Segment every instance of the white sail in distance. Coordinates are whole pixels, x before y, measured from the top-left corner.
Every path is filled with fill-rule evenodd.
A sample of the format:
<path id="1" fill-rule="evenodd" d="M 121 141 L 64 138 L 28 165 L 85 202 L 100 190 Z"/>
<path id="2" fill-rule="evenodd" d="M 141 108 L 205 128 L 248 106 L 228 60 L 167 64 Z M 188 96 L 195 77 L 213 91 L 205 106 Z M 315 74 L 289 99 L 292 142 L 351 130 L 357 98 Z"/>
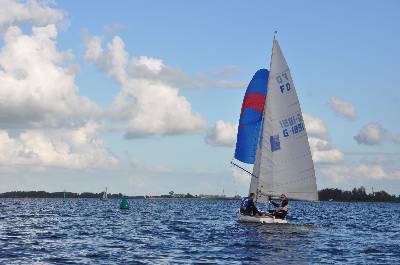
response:
<path id="1" fill-rule="evenodd" d="M 107 199 L 107 195 L 108 197 L 107 192 L 107 187 L 106 187 L 104 192 L 103 193 L 103 199 Z"/>
<path id="2" fill-rule="evenodd" d="M 268 83 L 268 90 L 264 110 L 263 130 L 260 137 L 260 146 L 257 151 L 257 155 L 256 162 L 253 169 L 253 174 L 250 186 L 250 192 L 257 193 L 257 201 L 264 202 L 268 200 L 268 196 L 278 196 L 283 193 L 291 199 L 306 200 L 313 201 L 318 199 L 314 166 L 308 140 L 300 105 L 290 71 L 281 50 L 277 40 L 273 40 L 273 45 Z"/>

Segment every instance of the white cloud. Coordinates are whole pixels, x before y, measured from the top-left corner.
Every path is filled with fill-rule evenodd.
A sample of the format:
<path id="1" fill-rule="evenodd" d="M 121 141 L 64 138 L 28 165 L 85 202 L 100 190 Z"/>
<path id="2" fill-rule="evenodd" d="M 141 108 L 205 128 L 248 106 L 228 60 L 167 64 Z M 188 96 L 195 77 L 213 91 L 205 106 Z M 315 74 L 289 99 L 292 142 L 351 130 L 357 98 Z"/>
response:
<path id="1" fill-rule="evenodd" d="M 381 165 L 375 165 L 361 164 L 354 167 L 351 167 L 350 172 L 356 176 L 366 178 L 380 179 L 389 177 L 389 176 L 384 170 Z"/>
<path id="2" fill-rule="evenodd" d="M 106 62 L 100 62 L 104 51 L 102 47 L 102 40 L 101 38 L 97 36 L 93 36 L 86 40 L 85 54 L 85 58 L 89 60 L 90 61 L 96 61 L 99 66 L 103 66 Z"/>
<path id="3" fill-rule="evenodd" d="M 396 144 L 400 144 L 400 134 L 395 134 L 383 128 L 380 124 L 376 123 L 368 123 L 360 129 L 358 133 L 354 138 L 357 142 L 358 144 L 373 145 L 378 145 L 383 143 L 384 142 L 391 142 Z"/>
<path id="4" fill-rule="evenodd" d="M 308 114 L 304 114 L 304 118 L 305 126 L 307 131 L 310 148 L 312 153 L 313 161 L 316 163 L 335 163 L 341 161 L 343 158 L 343 153 L 338 149 L 331 146 L 330 140 L 324 122 L 318 118 Z"/>
<path id="5" fill-rule="evenodd" d="M 240 74 L 240 66 L 236 65 L 227 65 L 222 67 L 221 67 L 215 71 L 215 75 L 219 77 L 223 77 L 224 78 L 233 76 L 238 74 L 239 72 Z"/>
<path id="6" fill-rule="evenodd" d="M 336 148 L 332 148 L 329 142 L 325 140 L 316 138 L 314 137 L 309 137 L 309 142 L 313 158 L 313 161 L 317 163 L 335 163 L 342 160 L 344 156 L 342 152 L 338 149 Z"/>
<path id="7" fill-rule="evenodd" d="M 221 88 L 231 88 L 235 89 L 239 88 L 243 89 L 248 85 L 244 82 L 215 78 L 203 73 L 199 73 L 193 78 L 188 75 L 179 68 L 166 65 L 161 59 L 144 56 L 129 59 L 127 54 L 123 56 L 127 59 L 123 67 L 130 78 L 141 79 L 145 79 L 154 82 L 162 83 L 171 87 L 186 89 L 198 89 Z M 102 40 L 99 36 L 87 37 L 86 46 L 85 57 L 107 72 L 110 70 L 112 57 L 110 53 L 110 44 L 114 45 L 118 42 L 121 42 L 124 47 L 124 43 L 121 38 L 115 37 L 112 42 L 108 45 L 108 51 L 104 52 L 102 46 Z M 225 76 L 233 75 L 233 71 L 228 75 L 226 68 L 221 71 L 225 72 Z M 216 77 L 222 77 L 222 73 L 216 73 Z"/>
<path id="8" fill-rule="evenodd" d="M 354 165 L 334 165 L 325 167 L 320 169 L 320 173 L 328 177 L 333 181 L 337 183 L 358 179 L 383 180 L 400 180 L 400 170 L 395 170 L 385 169 L 383 165 L 379 164 L 372 164 L 358 163 Z"/>
<path id="9" fill-rule="evenodd" d="M 3 38 L 0 54 L 0 163 L 3 167 L 17 167 L 25 166 L 31 169 L 52 167 L 81 169 L 101 167 L 109 167 L 118 163 L 118 159 L 109 152 L 97 134 L 98 127 L 97 123 L 89 120 L 100 117 L 101 111 L 97 105 L 86 97 L 78 96 L 78 88 L 75 82 L 75 77 L 79 67 L 72 63 L 73 56 L 70 51 L 58 51 L 57 46 L 57 38 L 58 30 L 54 23 L 60 23 L 63 19 L 63 12 L 50 7 L 48 2 L 41 2 L 33 1 L 21 2 L 0 0 L 0 32 Z M 24 32 L 19 25 L 31 26 L 31 31 Z"/>
<path id="10" fill-rule="evenodd" d="M 100 168 L 106 168 L 116 165 L 118 162 L 117 158 L 109 152 L 102 141 L 97 134 L 98 125 L 92 121 L 83 126 L 75 129 L 54 129 L 45 131 L 32 129 L 21 132 L 15 136 L 11 136 L 6 130 L 0 130 L 0 163 L 4 166 L 19 166 L 42 167 L 57 167 L 75 169 Z"/>
<path id="11" fill-rule="evenodd" d="M 221 120 L 220 120 L 216 122 L 216 123 L 209 131 L 205 139 L 206 143 L 210 145 L 217 146 L 221 146 L 230 147 L 234 146 L 236 142 L 237 128 L 237 124 L 234 124 L 229 122 L 225 122 Z"/>
<path id="12" fill-rule="evenodd" d="M 29 22 L 36 25 L 42 26 L 55 23 L 61 21 L 64 17 L 64 13 L 61 11 L 50 7 L 48 1 L 39 1 L 31 0 L 24 2 L 15 1 L 11 0 L 0 0 L 0 32 L 6 29 L 12 25 L 17 25 L 25 22 Z"/>
<path id="13" fill-rule="evenodd" d="M 244 172 L 244 171 L 239 169 L 235 167 L 232 167 L 232 175 L 234 178 L 234 179 L 239 185 L 246 186 L 246 187 L 249 186 L 251 179 L 251 175 L 248 173 Z"/>
<path id="14" fill-rule="evenodd" d="M 11 26 L 4 33 L 4 45 L 0 51 L 0 128 L 53 127 L 80 123 L 99 112 L 98 106 L 85 97 L 77 96 L 78 88 L 75 83 L 76 66 L 68 64 L 71 56 L 69 52 L 59 52 L 56 47 L 57 29 L 53 24 L 42 27 L 32 27 L 32 35 L 24 34 L 19 27 Z"/>
<path id="15" fill-rule="evenodd" d="M 188 100 L 184 97 L 179 95 L 179 89 L 161 79 L 153 78 L 162 72 L 165 67 L 164 63 L 158 59 L 143 56 L 138 58 L 130 58 L 125 49 L 125 45 L 122 39 L 118 37 L 114 37 L 105 50 L 101 47 L 101 39 L 98 37 L 91 37 L 87 42 L 85 57 L 102 69 L 120 85 L 121 89 L 109 110 L 109 116 L 117 124 L 116 128 L 124 130 L 127 138 L 131 138 L 152 135 L 161 135 L 195 133 L 201 131 L 206 128 L 206 122 L 198 113 L 194 113 Z"/>
<path id="16" fill-rule="evenodd" d="M 324 175 L 328 177 L 329 179 L 335 183 L 341 183 L 345 182 L 348 176 L 347 175 L 347 167 L 340 164 L 338 165 L 333 165 L 327 166 L 320 168 L 318 168 L 318 175 Z"/>
<path id="17" fill-rule="evenodd" d="M 320 119 L 311 115 L 307 114 L 304 114 L 303 116 L 307 132 L 308 136 L 310 137 L 314 137 L 322 139 L 326 139 L 327 137 L 327 131 L 324 122 Z"/>
<path id="18" fill-rule="evenodd" d="M 356 109 L 353 104 L 333 95 L 329 100 L 329 104 L 332 109 L 337 115 L 341 116 L 350 120 L 355 120 L 357 115 L 356 113 Z"/>
<path id="19" fill-rule="evenodd" d="M 384 136 L 386 133 L 385 131 L 379 124 L 375 123 L 370 123 L 362 127 L 358 133 L 354 138 L 359 144 L 374 145 L 380 144 L 383 140 Z"/>
<path id="20" fill-rule="evenodd" d="M 154 81 L 155 82 L 161 82 L 170 86 L 188 89 L 199 89 L 197 90 L 215 88 L 231 88 L 235 89 L 240 88 L 244 89 L 247 84 L 243 82 L 215 78 L 203 73 L 199 73 L 193 78 L 187 75 L 185 72 L 178 68 L 165 65 L 162 60 L 145 56 L 139 56 L 141 57 L 132 59 L 129 65 L 128 73 L 137 78 L 142 78 Z"/>

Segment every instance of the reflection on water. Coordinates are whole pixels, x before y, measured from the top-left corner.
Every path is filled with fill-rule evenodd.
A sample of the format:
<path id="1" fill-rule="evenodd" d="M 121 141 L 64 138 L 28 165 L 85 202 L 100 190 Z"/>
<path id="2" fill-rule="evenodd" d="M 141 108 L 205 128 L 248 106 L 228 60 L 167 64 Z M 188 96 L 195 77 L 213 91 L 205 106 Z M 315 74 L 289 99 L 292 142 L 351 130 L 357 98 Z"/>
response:
<path id="1" fill-rule="evenodd" d="M 132 200 L 130 210 L 120 210 L 116 199 L 107 201 L 76 199 L 24 199 L 18 200 L 2 199 L 0 203 L 0 264 L 31 264 L 35 262 L 55 264 L 87 264 L 178 263 L 257 264 L 308 264 L 312 263 L 325 264 L 345 263 L 378 264 L 400 264 L 399 222 L 400 212 L 400 204 L 368 203 L 346 203 L 324 202 L 317 203 L 295 202 L 290 203 L 289 225 L 270 225 L 237 223 L 235 216 L 239 201 L 197 200 Z"/>

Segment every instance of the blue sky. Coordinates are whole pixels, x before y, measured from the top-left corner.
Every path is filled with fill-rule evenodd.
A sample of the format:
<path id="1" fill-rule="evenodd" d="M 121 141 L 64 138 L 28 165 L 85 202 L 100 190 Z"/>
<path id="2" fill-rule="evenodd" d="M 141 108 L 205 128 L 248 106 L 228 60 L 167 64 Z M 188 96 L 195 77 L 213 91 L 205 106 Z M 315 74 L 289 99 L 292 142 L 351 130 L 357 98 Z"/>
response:
<path id="1" fill-rule="evenodd" d="M 310 122 L 322 121 L 325 133 L 316 134 L 326 145 L 322 151 L 317 148 L 312 152 L 335 151 L 324 155 L 337 154 L 326 161 L 315 161 L 319 188 L 334 187 L 349 189 L 361 185 L 387 190 L 392 193 L 400 194 L 400 124 L 397 117 L 400 109 L 399 74 L 400 20 L 398 16 L 400 5 L 398 1 L 257 1 L 248 2 L 238 1 L 122 1 L 118 2 L 86 1 L 57 1 L 54 6 L 38 5 L 63 14 L 62 19 L 49 12 L 40 19 L 33 13 L 38 11 L 28 8 L 31 16 L 19 21 L 11 16 L 0 19 L 3 55 L 7 53 L 4 37 L 10 26 L 22 27 L 24 34 L 30 36 L 32 26 L 40 27 L 56 24 L 58 34 L 54 41 L 58 52 L 68 51 L 71 56 L 64 64 L 80 65 L 74 76 L 74 82 L 79 91 L 72 95 L 85 97 L 100 109 L 101 114 L 92 116 L 92 111 L 77 114 L 82 124 L 89 121 L 96 123 L 96 141 L 102 141 L 102 146 L 95 145 L 97 154 L 105 161 L 110 161 L 106 154 L 113 156 L 113 165 L 102 168 L 92 162 L 72 168 L 67 163 L 60 165 L 38 160 L 14 164 L 4 169 L 0 176 L 4 184 L 0 190 L 33 189 L 87 191 L 97 191 L 108 185 L 110 191 L 131 194 L 165 193 L 172 189 L 178 192 L 207 193 L 246 193 L 248 186 L 244 177 L 232 172 L 229 163 L 233 156 L 233 141 L 207 143 L 206 137 L 221 133 L 215 125 L 217 121 L 223 121 L 231 131 L 237 122 L 246 85 L 257 69 L 268 67 L 274 30 L 279 30 L 278 38 L 292 73 L 303 111 L 311 117 Z M 205 124 L 177 132 L 169 127 L 172 133 L 145 131 L 144 135 L 130 139 L 123 137 L 128 132 L 137 132 L 137 126 L 124 128 L 125 124 L 134 124 L 135 113 L 111 119 L 109 115 L 115 115 L 115 98 L 118 93 L 139 93 L 114 75 L 109 65 L 103 62 L 113 55 L 106 48 L 117 36 L 124 44 L 124 50 L 131 61 L 142 56 L 161 60 L 166 69 L 180 70 L 192 83 L 180 81 L 173 87 L 190 105 L 189 111 L 200 115 Z M 78 127 L 55 122 L 53 135 L 47 135 L 48 123 L 40 122 L 28 127 L 26 120 L 13 127 L 1 120 L 2 129 L 8 134 L 8 139 L 16 139 L 19 148 L 40 152 L 18 135 L 26 131 L 44 132 L 48 138 L 62 142 L 59 131 L 77 131 Z M 105 52 L 99 56 L 87 57 L 88 45 L 95 38 L 99 38 Z M 198 87 L 189 84 L 198 82 L 198 75 L 206 76 L 210 81 Z M 8 107 L 12 117 L 28 103 Z M 342 105 L 333 103 L 346 103 L 356 114 L 340 111 Z M 71 154 L 87 157 L 86 151 L 71 148 Z M 230 86 L 219 85 L 221 80 L 235 83 Z M 37 106 L 34 111 L 55 111 Z M 93 141 L 87 141 L 87 148 L 93 147 Z M 54 86 L 50 85 L 42 91 L 52 90 Z M 217 75 L 225 69 L 227 75 Z"/>

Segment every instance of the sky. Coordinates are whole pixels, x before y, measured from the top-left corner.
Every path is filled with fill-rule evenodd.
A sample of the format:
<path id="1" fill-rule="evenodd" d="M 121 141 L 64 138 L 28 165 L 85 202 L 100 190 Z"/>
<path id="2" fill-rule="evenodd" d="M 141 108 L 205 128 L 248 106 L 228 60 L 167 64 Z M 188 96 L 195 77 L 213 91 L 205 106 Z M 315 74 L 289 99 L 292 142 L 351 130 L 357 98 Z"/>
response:
<path id="1" fill-rule="evenodd" d="M 278 39 L 291 71 L 302 108 L 316 171 L 318 189 L 336 187 L 348 190 L 362 185 L 369 191 L 383 190 L 400 195 L 400 96 L 399 87 L 400 51 L 400 1 L 254 1 L 250 2 L 236 1 L 26 1 L 0 0 L 0 192 L 15 190 L 82 191 L 99 192 L 107 186 L 110 192 L 132 195 L 165 194 L 172 190 L 176 193 L 209 194 L 246 194 L 249 186 L 249 176 L 231 167 L 242 100 L 248 83 L 259 68 L 268 68 L 274 31 L 278 30 Z"/>

